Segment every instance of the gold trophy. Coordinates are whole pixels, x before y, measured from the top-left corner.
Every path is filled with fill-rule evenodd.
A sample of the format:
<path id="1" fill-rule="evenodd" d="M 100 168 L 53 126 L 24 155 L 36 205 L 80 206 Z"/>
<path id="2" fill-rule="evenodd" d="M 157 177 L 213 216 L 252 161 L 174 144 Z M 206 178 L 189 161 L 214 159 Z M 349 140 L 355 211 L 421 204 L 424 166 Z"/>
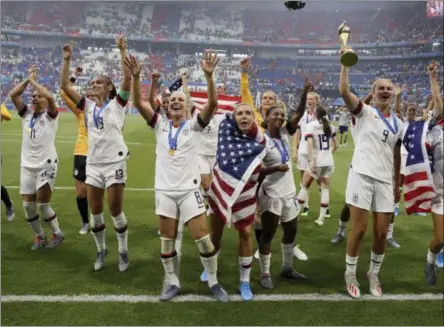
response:
<path id="1" fill-rule="evenodd" d="M 341 56 L 340 60 L 341 64 L 347 67 L 350 67 L 356 65 L 358 61 L 358 57 L 356 53 L 351 49 L 347 49 Z M 338 32 L 340 45 L 345 46 L 350 36 L 350 29 L 349 27 L 345 25 L 345 20 L 340 26 Z"/>

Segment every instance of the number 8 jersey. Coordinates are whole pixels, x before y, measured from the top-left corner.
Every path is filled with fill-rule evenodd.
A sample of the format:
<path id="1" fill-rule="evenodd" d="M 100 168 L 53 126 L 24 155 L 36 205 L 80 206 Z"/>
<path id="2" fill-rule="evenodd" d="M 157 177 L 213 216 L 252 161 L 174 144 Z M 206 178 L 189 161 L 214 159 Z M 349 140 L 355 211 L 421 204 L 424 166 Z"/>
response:
<path id="1" fill-rule="evenodd" d="M 336 131 L 334 127 L 330 124 L 332 134 L 329 138 L 324 132 L 322 123 L 316 120 L 307 124 L 305 128 L 305 132 L 303 136 L 306 141 L 310 138 L 314 139 L 313 140 L 313 158 L 316 158 L 316 167 L 330 167 L 334 166 L 334 161 L 332 151 L 332 138 L 336 136 Z"/>
<path id="2" fill-rule="evenodd" d="M 377 109 L 360 101 L 358 107 L 352 113 L 356 119 L 354 137 L 355 147 L 352 162 L 352 166 L 354 171 L 359 174 L 371 177 L 379 181 L 386 183 L 392 183 L 393 179 L 394 165 L 394 149 L 396 144 L 401 144 L 403 131 L 403 123 L 392 111 L 389 116 L 385 116 Z"/>

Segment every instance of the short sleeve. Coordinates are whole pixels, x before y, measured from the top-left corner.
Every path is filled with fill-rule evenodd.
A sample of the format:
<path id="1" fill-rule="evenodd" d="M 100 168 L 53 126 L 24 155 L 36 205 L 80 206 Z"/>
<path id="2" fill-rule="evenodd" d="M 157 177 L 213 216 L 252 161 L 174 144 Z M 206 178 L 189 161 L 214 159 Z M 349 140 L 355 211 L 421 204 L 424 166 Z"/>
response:
<path id="1" fill-rule="evenodd" d="M 336 129 L 333 125 L 329 125 L 331 126 L 332 136 L 333 139 L 336 135 Z"/>
<path id="2" fill-rule="evenodd" d="M 201 132 L 206 128 L 207 124 L 205 124 L 201 118 L 200 114 L 198 114 L 191 118 L 191 130 L 198 132 Z"/>
<path id="3" fill-rule="evenodd" d="M 31 109 L 30 111 L 27 105 L 25 105 L 25 106 L 22 110 L 18 111 L 18 115 L 22 118 L 25 118 L 28 114 L 32 113 Z"/>
<path id="4" fill-rule="evenodd" d="M 163 117 L 158 113 L 156 112 L 154 112 L 154 114 L 150 121 L 146 123 L 154 130 L 157 131 L 159 125 Z"/>

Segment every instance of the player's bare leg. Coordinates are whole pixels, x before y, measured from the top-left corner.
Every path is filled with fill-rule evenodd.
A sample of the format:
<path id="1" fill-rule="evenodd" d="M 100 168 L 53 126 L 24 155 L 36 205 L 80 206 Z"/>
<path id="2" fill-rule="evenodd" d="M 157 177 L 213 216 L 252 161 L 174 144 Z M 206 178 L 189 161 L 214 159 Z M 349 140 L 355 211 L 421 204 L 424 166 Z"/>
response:
<path id="1" fill-rule="evenodd" d="M 40 216 L 37 211 L 36 196 L 35 194 L 22 194 L 23 206 L 24 211 L 26 219 L 29 225 L 35 234 L 35 238 L 34 242 L 31 247 L 31 251 L 35 251 L 45 246 L 47 241 L 45 234 L 42 228 L 41 223 Z"/>
<path id="2" fill-rule="evenodd" d="M 382 288 L 378 276 L 384 257 L 386 248 L 386 241 L 387 235 L 392 213 L 379 213 L 373 212 L 373 242 L 371 254 L 371 258 L 370 265 L 367 275 L 370 285 L 370 293 L 373 295 L 378 297 L 382 295 Z"/>
<path id="3" fill-rule="evenodd" d="M 1 199 L 2 201 L 5 205 L 6 209 L 6 213 L 7 221 L 10 222 L 15 218 L 15 210 L 14 210 L 12 201 L 10 199 L 9 194 L 6 188 L 2 185 L 1 186 Z"/>
<path id="4" fill-rule="evenodd" d="M 309 173 L 305 172 L 301 177 L 301 185 L 300 183 L 301 188 L 299 192 L 297 197 L 298 201 L 298 207 L 297 216 L 304 215 L 303 213 L 305 212 L 306 205 L 308 201 L 308 194 L 311 184 L 314 180 L 314 179 Z"/>
<path id="5" fill-rule="evenodd" d="M 348 293 L 354 298 L 359 298 L 361 294 L 360 291 L 356 276 L 356 270 L 359 256 L 362 245 L 362 242 L 366 232 L 368 223 L 368 211 L 354 206 L 350 205 L 351 223 L 351 229 L 348 235 L 347 242 L 345 282 Z"/>
<path id="6" fill-rule="evenodd" d="M 79 231 L 79 234 L 84 235 L 88 233 L 89 227 L 88 210 L 87 191 L 87 187 L 85 183 L 81 181 L 75 179 L 76 197 L 77 207 L 82 220 L 82 225 Z"/>
<path id="7" fill-rule="evenodd" d="M 329 201 L 330 197 L 329 192 L 329 178 L 325 177 L 320 177 L 319 179 L 321 190 L 321 194 L 320 213 L 319 218 L 314 222 L 320 226 L 322 226 L 323 225 L 325 217 L 326 217 L 329 205 Z"/>
<path id="8" fill-rule="evenodd" d="M 253 257 L 253 244 L 251 234 L 252 227 L 251 224 L 247 226 L 235 226 L 238 231 L 239 241 L 239 255 L 240 277 L 240 281 L 239 292 L 240 290 L 242 300 L 249 301 L 253 299 L 253 296 L 250 285 L 250 280 L 251 268 Z"/>
<path id="9" fill-rule="evenodd" d="M 345 203 L 340 215 L 338 229 L 337 233 L 331 241 L 332 244 L 337 244 L 341 242 L 344 239 L 346 226 L 350 218 L 350 210 L 349 206 Z"/>
<path id="10" fill-rule="evenodd" d="M 100 188 L 95 187 L 91 185 L 87 185 L 87 195 L 88 201 L 90 208 L 90 221 L 91 229 L 93 236 L 97 249 L 96 260 L 94 266 L 94 270 L 97 271 L 102 269 L 104 265 L 104 261 L 108 251 L 105 240 L 105 223 L 104 219 L 103 212 L 104 190 Z"/>
<path id="11" fill-rule="evenodd" d="M 52 231 L 50 240 L 46 246 L 48 248 L 53 248 L 58 246 L 64 239 L 64 234 L 60 228 L 56 213 L 53 210 L 50 205 L 51 198 L 52 192 L 51 188 L 49 184 L 46 184 L 37 190 L 36 198 L 37 206 L 39 210 L 40 214 L 43 218 L 48 224 Z"/>
<path id="12" fill-rule="evenodd" d="M 285 278 L 300 280 L 306 279 L 306 276 L 296 271 L 293 267 L 293 249 L 297 232 L 298 217 L 286 223 L 281 223 L 283 230 L 283 236 L 281 241 L 282 261 L 281 276 Z"/>
<path id="13" fill-rule="evenodd" d="M 224 222 L 213 213 L 209 215 L 210 231 L 210 237 L 211 241 L 213 244 L 216 252 L 216 256 L 218 257 L 221 247 L 221 240 L 222 238 L 225 225 Z M 208 282 L 208 275 L 205 268 L 200 277 L 201 282 Z"/>
<path id="14" fill-rule="evenodd" d="M 318 187 L 319 192 L 320 194 L 321 199 L 322 197 L 322 183 L 321 178 L 320 178 L 316 180 Z M 323 216 L 325 218 L 329 218 L 331 217 L 330 212 L 329 206 L 327 206 L 325 213 Z"/>
<path id="15" fill-rule="evenodd" d="M 219 242 L 217 250 L 211 239 L 208 229 L 207 218 L 206 213 L 204 213 L 188 221 L 186 225 L 190 231 L 193 238 L 199 249 L 201 262 L 208 276 L 208 285 L 216 299 L 222 302 L 226 302 L 229 300 L 228 295 L 226 292 L 218 282 L 217 277 L 217 267 L 218 251 L 220 248 L 220 238 Z"/>
<path id="16" fill-rule="evenodd" d="M 429 247 L 427 255 L 425 272 L 426 282 L 430 285 L 436 285 L 436 277 L 435 264 L 436 258 L 442 249 L 444 245 L 444 239 L 443 235 L 444 231 L 444 224 L 443 215 L 435 214 L 437 213 L 432 212 L 433 224 L 433 237 L 429 244 Z"/>
<path id="17" fill-rule="evenodd" d="M 306 189 L 306 191 L 305 200 L 301 209 L 300 208 L 301 212 L 298 212 L 298 217 L 303 216 L 308 216 L 309 212 L 309 191 L 308 193 L 309 185 Z M 300 184 L 301 190 L 303 187 L 303 181 L 305 173 L 305 171 L 301 170 L 300 173 L 301 182 Z"/>
<path id="18" fill-rule="evenodd" d="M 114 184 L 108 187 L 107 191 L 108 197 L 108 204 L 117 238 L 118 242 L 119 262 L 119 270 L 122 272 L 127 270 L 129 265 L 128 246 L 128 225 L 126 217 L 123 211 L 123 201 L 125 184 L 119 184 Z"/>
<path id="19" fill-rule="evenodd" d="M 259 245 L 262 233 L 262 227 L 261 218 L 260 207 L 261 206 L 257 205 L 254 219 L 253 226 L 256 241 L 259 247 Z M 254 254 L 254 258 L 258 260 L 259 260 L 259 248 Z"/>

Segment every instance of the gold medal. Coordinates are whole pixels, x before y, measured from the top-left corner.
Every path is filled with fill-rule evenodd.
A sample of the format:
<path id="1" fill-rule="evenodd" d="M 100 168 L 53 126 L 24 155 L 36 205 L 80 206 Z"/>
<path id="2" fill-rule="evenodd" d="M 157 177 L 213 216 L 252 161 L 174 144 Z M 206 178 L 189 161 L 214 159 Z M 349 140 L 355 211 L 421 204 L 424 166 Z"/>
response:
<path id="1" fill-rule="evenodd" d="M 30 133 L 32 129 L 29 127 L 28 128 L 27 126 L 26 131 Z"/>
<path id="2" fill-rule="evenodd" d="M 175 150 L 173 149 L 169 149 L 168 153 L 169 153 L 170 156 L 174 156 L 175 152 Z"/>

